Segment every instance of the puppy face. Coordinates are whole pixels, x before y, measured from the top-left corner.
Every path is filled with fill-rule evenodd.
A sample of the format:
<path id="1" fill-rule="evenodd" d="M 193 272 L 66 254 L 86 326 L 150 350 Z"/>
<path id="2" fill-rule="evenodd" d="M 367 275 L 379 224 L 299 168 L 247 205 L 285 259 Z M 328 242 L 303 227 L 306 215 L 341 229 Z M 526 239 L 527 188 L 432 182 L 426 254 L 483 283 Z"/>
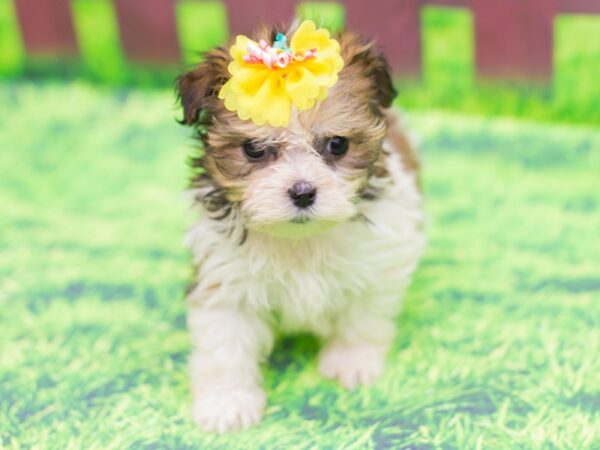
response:
<path id="1" fill-rule="evenodd" d="M 227 51 L 222 48 L 209 52 L 198 67 L 178 79 L 179 93 L 184 110 L 186 124 L 195 125 L 204 146 L 204 155 L 193 160 L 195 166 L 203 169 L 191 183 L 200 193 L 198 200 L 217 216 L 224 216 L 235 206 L 241 214 L 247 227 L 283 237 L 294 237 L 313 234 L 358 216 L 361 195 L 381 154 L 381 145 L 386 133 L 386 122 L 382 109 L 389 107 L 395 95 L 386 61 L 358 36 L 345 32 L 337 36 L 345 64 L 339 75 L 339 81 L 330 89 L 328 97 L 308 111 L 292 110 L 289 125 L 285 127 L 257 126 L 252 122 L 239 119 L 236 114 L 227 110 L 217 96 L 220 89 L 229 77 L 227 66 L 231 59 Z M 278 30 L 263 30 L 254 39 L 271 39 Z"/>

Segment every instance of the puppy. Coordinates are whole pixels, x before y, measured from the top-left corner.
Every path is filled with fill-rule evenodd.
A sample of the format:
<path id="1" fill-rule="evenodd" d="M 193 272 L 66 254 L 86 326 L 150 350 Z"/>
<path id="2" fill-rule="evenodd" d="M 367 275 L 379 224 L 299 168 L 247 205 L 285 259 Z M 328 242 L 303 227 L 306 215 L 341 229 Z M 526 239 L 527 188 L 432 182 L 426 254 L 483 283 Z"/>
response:
<path id="1" fill-rule="evenodd" d="M 395 329 L 394 319 L 400 310 L 402 295 L 424 249 L 422 198 L 418 185 L 418 158 L 391 104 L 396 94 L 385 57 L 372 44 L 347 30 L 335 36 L 344 65 L 326 97 L 307 110 L 291 107 L 289 121 L 286 126 L 258 125 L 226 108 L 219 94 L 230 76 L 232 56 L 226 47 L 208 51 L 199 66 L 178 78 L 177 88 L 184 112 L 183 123 L 193 126 L 202 146 L 191 162 L 194 172 L 191 186 L 194 202 L 202 212 L 185 239 L 194 256 L 196 281 L 187 294 L 189 328 L 192 341 L 190 365 L 194 421 L 204 430 L 223 432 L 244 429 L 260 421 L 267 400 L 261 385 L 260 364 L 266 360 L 278 333 L 311 332 L 324 344 L 318 358 L 318 372 L 348 388 L 373 382 L 382 372 Z M 279 40 L 278 30 L 262 28 L 253 37 L 256 42 Z"/>

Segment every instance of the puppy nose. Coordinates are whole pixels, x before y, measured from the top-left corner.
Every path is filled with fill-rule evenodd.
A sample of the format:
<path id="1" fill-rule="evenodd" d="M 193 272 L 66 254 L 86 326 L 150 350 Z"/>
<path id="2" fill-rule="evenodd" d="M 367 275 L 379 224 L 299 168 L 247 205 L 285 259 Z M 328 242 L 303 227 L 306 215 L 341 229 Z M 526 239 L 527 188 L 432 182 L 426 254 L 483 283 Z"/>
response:
<path id="1" fill-rule="evenodd" d="M 311 183 L 304 181 L 298 181 L 288 190 L 288 194 L 292 200 L 295 205 L 300 208 L 306 208 L 313 204 L 315 200 L 316 196 L 316 189 Z"/>

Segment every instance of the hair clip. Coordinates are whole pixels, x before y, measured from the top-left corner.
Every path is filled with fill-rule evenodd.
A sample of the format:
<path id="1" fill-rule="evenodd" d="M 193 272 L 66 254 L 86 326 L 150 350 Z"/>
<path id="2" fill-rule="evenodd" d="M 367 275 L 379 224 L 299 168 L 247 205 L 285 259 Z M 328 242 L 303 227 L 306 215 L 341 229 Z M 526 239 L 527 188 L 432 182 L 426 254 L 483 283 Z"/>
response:
<path id="1" fill-rule="evenodd" d="M 290 39 L 289 45 L 285 34 L 278 33 L 272 45 L 263 40 L 256 42 L 245 36 L 237 36 L 236 41 L 229 51 L 233 59 L 228 67 L 231 77 L 221 88 L 219 95 L 228 110 L 235 112 L 243 120 L 251 120 L 258 125 L 286 126 L 289 122 L 292 106 L 303 111 L 313 107 L 317 101 L 325 99 L 329 89 L 338 81 L 338 74 L 343 65 L 339 44 L 325 29 L 317 29 L 313 21 L 304 21 L 298 28 Z"/>
<path id="2" fill-rule="evenodd" d="M 244 62 L 251 64 L 263 64 L 270 69 L 284 69 L 292 62 L 302 61 L 316 57 L 317 50 L 313 49 L 301 51 L 292 52 L 291 48 L 286 46 L 286 37 L 282 33 L 278 33 L 277 38 L 273 46 L 269 46 L 265 40 L 259 41 L 258 46 L 252 41 L 248 42 L 247 47 L 248 54 L 243 56 Z"/>

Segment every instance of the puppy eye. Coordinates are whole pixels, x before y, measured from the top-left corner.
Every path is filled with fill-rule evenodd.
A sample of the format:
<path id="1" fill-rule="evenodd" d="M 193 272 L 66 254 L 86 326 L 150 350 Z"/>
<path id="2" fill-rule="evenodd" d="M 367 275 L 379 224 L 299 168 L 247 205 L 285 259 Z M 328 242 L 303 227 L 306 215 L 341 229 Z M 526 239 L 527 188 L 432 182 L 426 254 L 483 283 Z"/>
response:
<path id="1" fill-rule="evenodd" d="M 256 144 L 251 141 L 246 141 L 242 146 L 243 151 L 247 159 L 252 162 L 260 161 L 265 157 L 266 153 L 265 149 L 256 147 Z"/>
<path id="2" fill-rule="evenodd" d="M 341 157 L 347 153 L 349 147 L 349 143 L 347 138 L 339 136 L 333 136 L 327 143 L 327 151 L 332 155 L 337 157 Z"/>

